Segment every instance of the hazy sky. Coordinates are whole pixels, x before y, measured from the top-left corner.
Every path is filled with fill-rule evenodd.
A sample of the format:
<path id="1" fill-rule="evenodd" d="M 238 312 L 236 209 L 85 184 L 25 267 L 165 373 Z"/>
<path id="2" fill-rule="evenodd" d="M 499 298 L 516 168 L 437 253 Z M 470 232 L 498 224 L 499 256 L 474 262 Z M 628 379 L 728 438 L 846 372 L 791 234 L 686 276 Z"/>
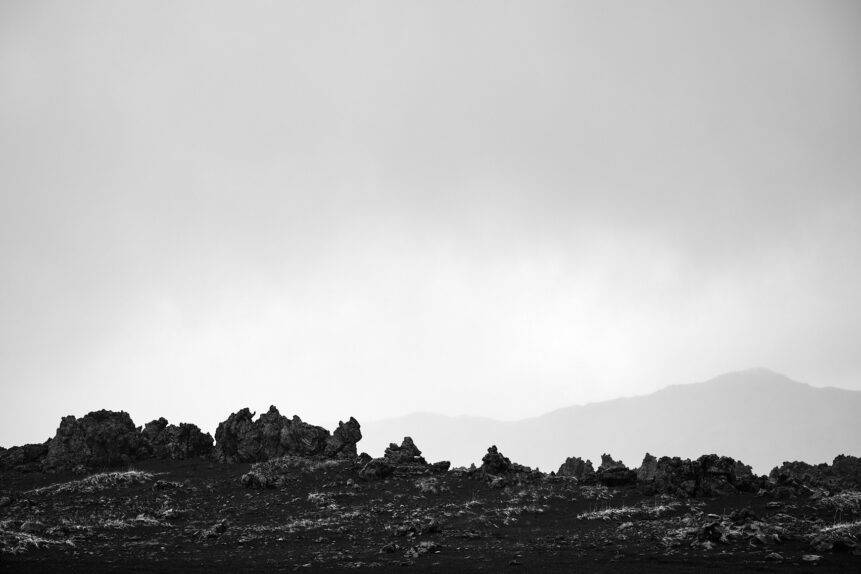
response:
<path id="1" fill-rule="evenodd" d="M 761 364 L 810 384 L 861 389 L 861 5 L 854 1 L 500 2 L 44 2 L 0 1 L 0 445 L 47 439 L 63 415 L 105 408 L 128 410 L 139 425 L 157 416 L 198 423 L 208 431 L 241 406 L 264 411 L 270 404 L 327 427 L 351 415 L 367 421 L 421 410 L 514 419 L 569 405 L 646 392 Z"/>

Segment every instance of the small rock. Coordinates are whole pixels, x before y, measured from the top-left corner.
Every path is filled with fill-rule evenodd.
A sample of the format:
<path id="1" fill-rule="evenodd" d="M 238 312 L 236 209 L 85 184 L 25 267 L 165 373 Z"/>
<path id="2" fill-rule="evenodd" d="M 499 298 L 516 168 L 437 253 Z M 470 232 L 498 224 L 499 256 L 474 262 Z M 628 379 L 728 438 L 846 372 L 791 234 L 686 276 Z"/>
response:
<path id="1" fill-rule="evenodd" d="M 201 532 L 200 537 L 207 539 L 214 539 L 220 537 L 227 529 L 228 525 L 226 519 L 223 520 L 209 528 Z"/>
<path id="2" fill-rule="evenodd" d="M 806 562 L 816 563 L 817 562 L 821 560 L 822 556 L 813 554 L 805 554 L 807 555 L 802 555 L 801 559 Z"/>
<path id="3" fill-rule="evenodd" d="M 784 560 L 784 557 L 780 554 L 776 552 L 772 552 L 765 556 L 766 560 L 775 561 L 780 561 Z"/>
<path id="4" fill-rule="evenodd" d="M 382 458 L 370 460 L 359 472 L 359 477 L 364 480 L 369 480 L 367 481 L 382 479 L 386 478 L 394 473 L 394 467 L 389 462 Z"/>
<path id="5" fill-rule="evenodd" d="M 40 522 L 28 520 L 20 526 L 20 531 L 32 534 L 40 534 L 44 533 L 46 529 L 45 525 Z"/>

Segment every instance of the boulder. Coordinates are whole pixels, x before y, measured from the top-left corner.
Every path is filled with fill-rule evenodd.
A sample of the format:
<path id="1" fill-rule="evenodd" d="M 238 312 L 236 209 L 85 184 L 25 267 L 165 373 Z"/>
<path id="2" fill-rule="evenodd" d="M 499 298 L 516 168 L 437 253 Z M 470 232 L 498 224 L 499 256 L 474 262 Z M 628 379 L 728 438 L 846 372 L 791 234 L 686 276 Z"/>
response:
<path id="1" fill-rule="evenodd" d="M 657 466 L 658 461 L 656 457 L 647 452 L 644 457 L 643 461 L 637 471 L 637 480 L 640 482 L 647 482 L 654 481 L 657 473 Z"/>
<path id="2" fill-rule="evenodd" d="M 20 472 L 33 472 L 41 470 L 42 462 L 48 451 L 50 440 L 44 443 L 28 444 L 0 450 L 0 470 L 14 470 Z"/>
<path id="3" fill-rule="evenodd" d="M 231 413 L 227 419 L 218 425 L 215 435 L 216 446 L 214 452 L 217 459 L 222 462 L 253 462 L 259 460 L 260 446 L 260 439 L 253 421 L 254 414 L 246 407 L 235 413 Z"/>
<path id="4" fill-rule="evenodd" d="M 55 436 L 50 442 L 43 464 L 44 468 L 50 470 L 70 469 L 80 465 L 91 467 L 109 467 L 128 464 L 135 459 L 142 442 L 142 437 L 128 413 L 103 410 L 89 413 L 80 419 L 73 416 L 63 417 Z"/>
<path id="5" fill-rule="evenodd" d="M 500 453 L 495 445 L 489 447 L 487 452 L 482 459 L 482 465 L 480 468 L 484 473 L 496 475 L 505 473 L 512 470 L 512 466 L 511 461 Z"/>
<path id="6" fill-rule="evenodd" d="M 365 466 L 369 462 L 374 458 L 367 453 L 362 451 L 356 458 L 354 462 L 355 466 L 360 468 Z"/>
<path id="7" fill-rule="evenodd" d="M 580 457 L 569 457 L 560 467 L 557 473 L 559 476 L 572 477 L 582 482 L 594 479 L 595 475 L 595 471 L 590 460 L 583 461 Z"/>
<path id="8" fill-rule="evenodd" d="M 367 481 L 380 480 L 392 475 L 394 472 L 394 468 L 390 462 L 384 458 L 376 458 L 366 463 L 358 473 L 360 478 Z"/>
<path id="9" fill-rule="evenodd" d="M 598 470 L 606 470 L 604 471 L 615 469 L 627 469 L 627 468 L 622 461 L 615 461 L 611 455 L 605 453 L 601 455 L 602 462 L 601 463 Z"/>
<path id="10" fill-rule="evenodd" d="M 602 462 L 596 473 L 597 481 L 605 486 L 622 486 L 635 484 L 637 479 L 637 475 L 635 471 L 631 470 L 621 461 L 616 461 L 608 454 L 602 454 Z"/>
<path id="11" fill-rule="evenodd" d="M 339 421 L 338 428 L 333 432 L 331 437 L 327 439 L 324 451 L 324 455 L 329 458 L 353 458 L 357 456 L 357 443 L 362 439 L 361 426 L 355 418 L 351 417 L 346 423 Z"/>
<path id="12" fill-rule="evenodd" d="M 292 420 L 286 421 L 281 431 L 280 450 L 273 456 L 280 456 L 284 454 L 290 454 L 298 456 L 315 456 L 323 453 L 331 434 L 325 428 L 309 424 L 303 421 L 295 414 Z"/>
<path id="13" fill-rule="evenodd" d="M 427 465 L 426 460 L 421 456 L 421 452 L 415 444 L 412 438 L 408 436 L 403 439 L 400 447 L 394 443 L 390 443 L 389 447 L 385 449 L 384 458 L 394 464 L 414 464 Z"/>

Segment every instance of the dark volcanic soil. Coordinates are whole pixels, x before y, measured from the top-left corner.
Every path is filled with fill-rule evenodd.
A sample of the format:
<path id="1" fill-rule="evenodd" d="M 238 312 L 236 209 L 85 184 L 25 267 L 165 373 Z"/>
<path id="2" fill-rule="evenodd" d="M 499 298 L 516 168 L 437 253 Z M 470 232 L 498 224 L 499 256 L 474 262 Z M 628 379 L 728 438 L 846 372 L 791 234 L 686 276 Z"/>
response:
<path id="1" fill-rule="evenodd" d="M 113 485 L 75 474 L 0 473 L 0 569 L 4 572 L 205 572 L 338 571 L 364 569 L 372 571 L 653 572 L 727 571 L 740 572 L 861 572 L 861 556 L 850 548 L 816 551 L 811 547 L 810 536 L 830 527 L 853 524 L 861 519 L 856 500 L 839 505 L 808 497 L 780 501 L 748 494 L 706 499 L 644 496 L 634 486 L 616 489 L 578 485 L 575 480 L 549 477 L 496 489 L 459 471 L 432 475 L 427 468 L 402 468 L 387 480 L 364 482 L 351 461 L 311 463 L 293 469 L 279 489 L 254 490 L 243 487 L 239 479 L 250 466 L 194 461 L 143 461 L 133 468 L 141 473 L 120 475 Z"/>

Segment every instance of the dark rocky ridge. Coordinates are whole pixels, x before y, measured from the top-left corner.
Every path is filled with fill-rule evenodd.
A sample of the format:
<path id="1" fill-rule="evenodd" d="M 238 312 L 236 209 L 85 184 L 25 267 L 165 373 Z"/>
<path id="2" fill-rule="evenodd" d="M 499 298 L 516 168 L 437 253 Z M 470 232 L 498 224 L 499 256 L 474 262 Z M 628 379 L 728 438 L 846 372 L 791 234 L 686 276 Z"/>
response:
<path id="1" fill-rule="evenodd" d="M 69 416 L 63 418 L 54 437 L 41 444 L 31 444 L 0 450 L 0 470 L 14 470 L 23 472 L 110 468 L 150 459 L 180 460 L 200 457 L 224 463 L 244 462 L 261 463 L 282 458 L 348 461 L 357 468 L 359 479 L 378 480 L 396 474 L 415 474 L 445 472 L 451 467 L 447 460 L 429 465 L 411 437 L 405 437 L 400 445 L 391 443 L 381 458 L 357 454 L 357 444 L 362 438 L 360 423 L 352 417 L 330 433 L 327 429 L 304 422 L 297 415 L 289 419 L 272 406 L 257 418 L 247 407 L 232 414 L 216 428 L 215 439 L 192 424 L 171 425 L 164 417 L 137 428 L 128 413 L 103 410 L 91 412 L 80 418 Z M 796 496 L 817 488 L 836 490 L 861 487 L 861 458 L 840 454 L 832 464 L 811 465 L 801 462 L 787 462 L 773 470 L 768 477 L 754 475 L 750 467 L 732 458 L 713 454 L 704 455 L 695 460 L 667 456 L 659 458 L 647 453 L 639 468 L 632 469 L 605 453 L 596 471 L 590 461 L 569 457 L 552 476 L 573 479 L 585 485 L 596 484 L 611 487 L 635 486 L 644 492 L 689 497 L 717 496 L 741 492 L 760 492 L 778 497 Z M 483 457 L 481 466 L 463 470 L 470 476 L 500 486 L 547 477 L 544 473 L 513 462 L 492 445 Z M 266 478 L 259 483 L 266 487 Z"/>
<path id="2" fill-rule="evenodd" d="M 215 434 L 216 444 L 213 454 L 216 459 L 222 462 L 260 462 L 286 455 L 311 457 L 316 456 L 327 458 L 351 458 L 357 455 L 356 445 L 361 438 L 360 424 L 352 417 L 345 423 L 340 421 L 338 428 L 332 433 L 322 427 L 308 424 L 295 415 L 291 420 L 280 414 L 276 406 L 270 406 L 269 411 L 261 415 L 257 421 L 253 421 L 254 414 L 247 407 L 230 415 L 227 420 L 219 424 Z"/>
<path id="3" fill-rule="evenodd" d="M 105 468 L 127 465 L 135 461 L 154 459 L 171 459 L 178 460 L 201 457 L 214 459 L 223 462 L 254 462 L 285 455 L 349 458 L 356 456 L 356 444 L 361 438 L 360 424 L 354 419 L 340 423 L 334 434 L 321 427 L 308 424 L 295 417 L 291 420 L 281 416 L 274 406 L 254 422 L 254 415 L 246 408 L 232 414 L 217 427 L 215 448 L 211 435 L 188 423 L 170 424 L 163 417 L 137 428 L 127 412 L 102 410 L 91 412 L 79 419 L 74 416 L 63 417 L 54 437 L 41 444 L 31 444 L 0 450 L 0 470 L 14 470 L 26 472 Z"/>

